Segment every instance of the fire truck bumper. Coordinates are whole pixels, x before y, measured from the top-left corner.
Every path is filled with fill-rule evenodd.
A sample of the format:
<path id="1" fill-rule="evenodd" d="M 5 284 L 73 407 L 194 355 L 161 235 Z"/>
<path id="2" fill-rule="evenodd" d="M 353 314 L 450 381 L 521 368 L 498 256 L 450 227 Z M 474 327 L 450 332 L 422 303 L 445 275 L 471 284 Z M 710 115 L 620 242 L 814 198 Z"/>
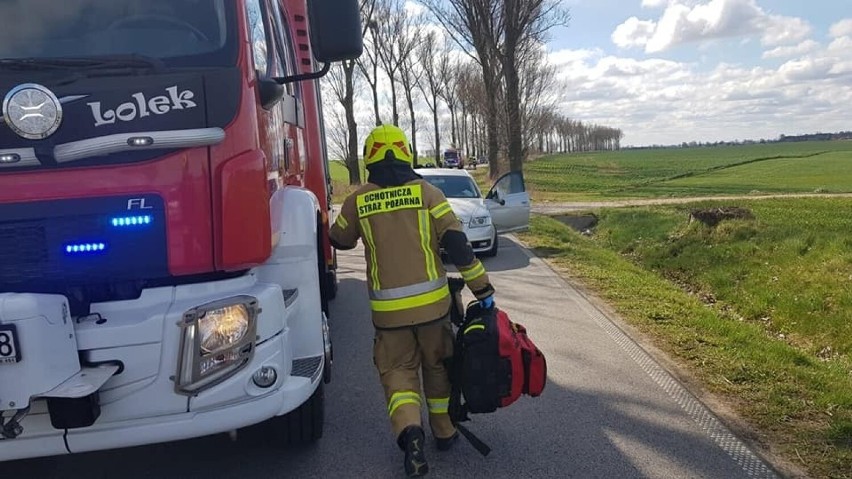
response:
<path id="1" fill-rule="evenodd" d="M 66 431 L 53 428 L 49 416 L 37 400 L 33 404 L 34 410 L 42 409 L 43 414 L 32 414 L 24 420 L 25 433 L 17 439 L 0 440 L 0 460 L 4 461 L 138 446 L 187 439 L 225 432 L 245 427 L 294 410 L 308 400 L 322 380 L 319 373 L 315 378 L 291 376 L 282 381 L 279 387 L 260 396 L 250 397 L 228 405 L 209 409 L 155 417 L 113 422 L 98 422 L 87 428 L 67 431 L 67 449 L 63 437 Z M 232 379 L 245 384 L 253 384 L 252 374 L 263 366 L 274 363 L 280 358 L 276 351 L 280 346 L 270 344 L 258 346 L 255 362 Z M 323 363 L 320 357 L 318 369 L 321 374 Z"/>
<path id="2" fill-rule="evenodd" d="M 322 381 L 328 355 L 327 322 L 319 307 L 317 288 L 289 289 L 259 280 L 255 274 L 214 283 L 147 289 L 139 299 L 93 305 L 94 318 L 74 320 L 76 351 L 60 353 L 70 360 L 80 358 L 80 368 L 119 365 L 115 374 L 86 398 L 85 408 L 77 405 L 58 414 L 56 409 L 35 392 L 48 389 L 54 383 L 28 389 L 33 395 L 31 401 L 16 402 L 14 409 L 27 412 L 19 423 L 23 431 L 13 439 L 0 439 L 0 461 L 137 446 L 192 438 L 239 429 L 294 411 L 308 400 Z M 204 337 L 233 334 L 233 324 L 238 313 L 250 318 L 243 340 L 204 352 Z M 18 366 L 43 362 L 35 352 L 34 336 L 19 322 L 21 357 Z M 80 421 L 78 411 L 95 418 L 93 423 Z M 44 298 L 28 302 L 43 310 Z M 6 418 L 16 412 L 5 406 Z M 43 374 L 31 373 L 31 377 L 40 379 Z M 202 321 L 218 321 L 213 325 Z"/>

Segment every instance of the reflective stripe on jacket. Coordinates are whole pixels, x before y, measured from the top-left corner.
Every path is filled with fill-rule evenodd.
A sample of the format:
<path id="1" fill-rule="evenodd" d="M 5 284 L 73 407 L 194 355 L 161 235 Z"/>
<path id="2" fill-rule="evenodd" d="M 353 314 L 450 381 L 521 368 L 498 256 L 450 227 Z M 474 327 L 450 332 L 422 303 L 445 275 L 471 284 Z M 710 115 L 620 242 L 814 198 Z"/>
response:
<path id="1" fill-rule="evenodd" d="M 441 238 L 449 231 L 463 232 L 462 227 L 442 192 L 424 180 L 417 179 L 400 186 L 384 188 L 369 183 L 363 186 L 345 200 L 330 233 L 333 243 L 347 247 L 354 247 L 359 237 L 364 244 L 370 302 L 375 326 L 381 328 L 403 327 L 435 320 L 447 314 L 450 306 L 450 295 L 444 266 L 439 253 Z M 483 265 L 471 254 L 471 263 L 457 266 L 472 291 L 492 291 Z"/>

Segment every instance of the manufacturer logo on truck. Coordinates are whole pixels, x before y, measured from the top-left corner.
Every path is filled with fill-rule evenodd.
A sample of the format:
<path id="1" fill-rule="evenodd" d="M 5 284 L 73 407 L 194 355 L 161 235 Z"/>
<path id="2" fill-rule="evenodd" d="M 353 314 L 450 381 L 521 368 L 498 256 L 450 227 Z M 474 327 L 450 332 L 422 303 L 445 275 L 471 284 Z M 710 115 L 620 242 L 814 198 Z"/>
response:
<path id="1" fill-rule="evenodd" d="M 175 110 L 191 109 L 197 107 L 197 103 L 193 100 L 195 93 L 189 89 L 180 90 L 176 85 L 165 89 L 166 94 L 148 98 L 141 92 L 131 95 L 131 101 L 122 103 L 114 108 L 104 110 L 101 102 L 86 103 L 91 109 L 96 127 L 113 124 L 117 121 L 130 122 L 153 115 L 163 115 Z"/>
<path id="2" fill-rule="evenodd" d="M 38 84 L 28 83 L 17 86 L 6 95 L 2 107 L 3 119 L 16 134 L 26 139 L 39 140 L 50 136 L 61 126 L 63 110 L 60 101 L 50 89 Z"/>

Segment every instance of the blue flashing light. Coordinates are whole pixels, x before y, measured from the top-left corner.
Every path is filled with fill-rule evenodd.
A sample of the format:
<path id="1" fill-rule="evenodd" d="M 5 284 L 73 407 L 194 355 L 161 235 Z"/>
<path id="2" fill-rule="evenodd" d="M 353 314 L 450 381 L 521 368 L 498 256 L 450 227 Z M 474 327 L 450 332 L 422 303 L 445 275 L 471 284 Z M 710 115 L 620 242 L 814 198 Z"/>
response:
<path id="1" fill-rule="evenodd" d="M 100 253 L 106 250 L 106 244 L 101 242 L 91 243 L 81 243 L 69 244 L 65 245 L 65 253 L 74 255 L 90 253 Z"/>
<path id="2" fill-rule="evenodd" d="M 141 215 L 137 216 L 115 217 L 111 219 L 112 226 L 117 227 L 127 227 L 148 225 L 152 223 L 153 219 L 152 215 Z"/>

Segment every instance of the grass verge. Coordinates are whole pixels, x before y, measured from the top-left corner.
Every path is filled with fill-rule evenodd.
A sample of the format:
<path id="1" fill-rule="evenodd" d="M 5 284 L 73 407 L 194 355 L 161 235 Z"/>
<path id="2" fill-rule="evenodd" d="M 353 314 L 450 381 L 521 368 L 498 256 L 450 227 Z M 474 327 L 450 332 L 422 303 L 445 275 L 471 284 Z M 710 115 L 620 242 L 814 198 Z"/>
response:
<path id="1" fill-rule="evenodd" d="M 714 229 L 687 221 L 687 210 L 681 207 L 637 208 L 601 211 L 598 231 L 592 238 L 580 235 L 552 218 L 534 216 L 530 232 L 520 236 L 541 257 L 609 303 L 626 320 L 654 339 L 655 345 L 682 363 L 712 392 L 722 397 L 781 455 L 816 477 L 852 479 L 852 324 L 852 246 L 848 238 L 851 216 L 837 214 L 852 209 L 851 200 L 781 200 L 747 203 L 757 218 L 752 221 L 724 222 Z"/>

